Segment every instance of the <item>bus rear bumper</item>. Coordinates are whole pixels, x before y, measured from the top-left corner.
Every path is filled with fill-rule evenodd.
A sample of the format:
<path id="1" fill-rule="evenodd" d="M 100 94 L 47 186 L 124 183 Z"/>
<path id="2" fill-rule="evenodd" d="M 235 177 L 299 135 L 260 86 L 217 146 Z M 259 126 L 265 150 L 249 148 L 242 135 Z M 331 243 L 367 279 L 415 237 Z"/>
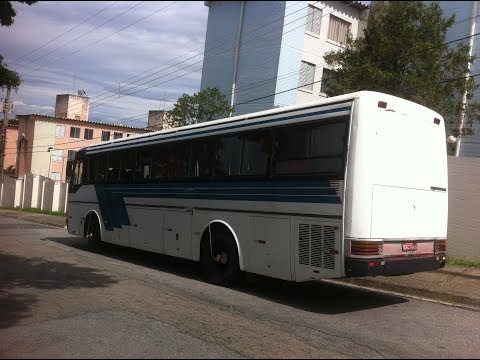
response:
<path id="1" fill-rule="evenodd" d="M 355 277 L 368 276 L 376 276 L 380 275 L 387 276 L 401 275 L 424 271 L 430 271 L 445 267 L 445 255 L 434 255 L 436 256 L 424 257 L 419 257 L 397 258 L 393 259 L 385 258 L 363 259 L 345 257 L 345 275 L 348 277 L 357 276 Z"/>

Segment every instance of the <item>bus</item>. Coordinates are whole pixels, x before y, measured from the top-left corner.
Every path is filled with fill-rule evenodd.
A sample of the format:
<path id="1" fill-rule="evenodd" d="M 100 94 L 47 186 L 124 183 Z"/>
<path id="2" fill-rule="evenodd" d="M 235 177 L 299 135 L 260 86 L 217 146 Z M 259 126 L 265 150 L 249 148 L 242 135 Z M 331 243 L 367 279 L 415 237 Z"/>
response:
<path id="1" fill-rule="evenodd" d="M 304 104 L 290 106 L 118 139 L 88 146 L 76 153 L 69 188 L 67 227 L 70 234 L 86 237 L 90 246 L 96 250 L 107 243 L 198 261 L 208 281 L 225 286 L 238 283 L 246 272 L 297 282 L 319 279 L 355 276 L 397 275 L 437 269 L 445 265 L 448 207 L 447 152 L 444 120 L 441 115 L 419 104 L 380 92 L 360 91 Z"/>

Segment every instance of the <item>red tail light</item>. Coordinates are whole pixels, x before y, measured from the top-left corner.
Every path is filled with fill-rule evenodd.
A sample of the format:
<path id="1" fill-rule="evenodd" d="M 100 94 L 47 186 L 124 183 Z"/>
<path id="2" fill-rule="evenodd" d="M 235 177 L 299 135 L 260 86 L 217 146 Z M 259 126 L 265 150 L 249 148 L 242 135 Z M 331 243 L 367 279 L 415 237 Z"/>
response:
<path id="1" fill-rule="evenodd" d="M 440 119 L 436 118 L 435 117 L 434 122 L 435 124 L 439 125 L 440 123 Z"/>

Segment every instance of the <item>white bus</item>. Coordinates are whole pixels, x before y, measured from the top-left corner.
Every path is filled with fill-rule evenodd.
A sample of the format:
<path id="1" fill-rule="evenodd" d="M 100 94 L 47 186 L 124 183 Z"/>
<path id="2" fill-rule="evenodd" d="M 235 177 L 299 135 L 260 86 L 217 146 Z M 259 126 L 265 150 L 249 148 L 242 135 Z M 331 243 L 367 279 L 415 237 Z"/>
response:
<path id="1" fill-rule="evenodd" d="M 447 229 L 447 163 L 445 125 L 442 117 L 428 108 L 400 98 L 377 92 L 363 91 L 304 104 L 291 106 L 120 139 L 86 147 L 77 153 L 69 189 L 68 212 L 68 233 L 88 238 L 89 245 L 96 249 L 104 242 L 200 261 L 203 270 L 209 281 L 223 285 L 235 283 L 247 272 L 294 281 L 353 276 L 396 275 L 436 269 L 444 266 Z"/>

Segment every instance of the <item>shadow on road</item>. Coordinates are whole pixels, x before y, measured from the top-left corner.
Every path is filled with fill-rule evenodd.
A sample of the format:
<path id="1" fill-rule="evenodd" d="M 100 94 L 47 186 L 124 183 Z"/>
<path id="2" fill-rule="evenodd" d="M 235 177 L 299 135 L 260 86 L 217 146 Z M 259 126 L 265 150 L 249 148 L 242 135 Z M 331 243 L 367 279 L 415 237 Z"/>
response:
<path id="1" fill-rule="evenodd" d="M 275 279 L 253 274 L 248 274 L 246 282 L 232 289 L 278 303 L 314 313 L 332 314 L 345 313 L 400 304 L 409 300 L 399 296 L 389 295 L 368 290 L 360 289 L 319 281 L 312 281 L 299 283 Z M 103 256 L 127 262 L 198 281 L 205 281 L 200 272 L 200 268 L 197 262 L 144 251 L 111 244 L 107 244 L 106 249 L 102 252 Z M 78 237 L 70 237 L 68 238 L 48 238 L 42 240 L 49 240 L 69 246 L 79 250 L 90 252 L 85 239 Z"/>
<path id="2" fill-rule="evenodd" d="M 29 316 L 30 307 L 37 301 L 36 296 L 29 294 L 21 293 L 22 289 L 38 289 L 42 290 L 57 289 L 106 287 L 118 282 L 110 276 L 100 273 L 99 270 L 93 268 L 76 266 L 68 263 L 55 261 L 49 261 L 42 258 L 26 258 L 0 252 L 0 328 L 5 328 L 11 326 L 22 319 Z"/>

